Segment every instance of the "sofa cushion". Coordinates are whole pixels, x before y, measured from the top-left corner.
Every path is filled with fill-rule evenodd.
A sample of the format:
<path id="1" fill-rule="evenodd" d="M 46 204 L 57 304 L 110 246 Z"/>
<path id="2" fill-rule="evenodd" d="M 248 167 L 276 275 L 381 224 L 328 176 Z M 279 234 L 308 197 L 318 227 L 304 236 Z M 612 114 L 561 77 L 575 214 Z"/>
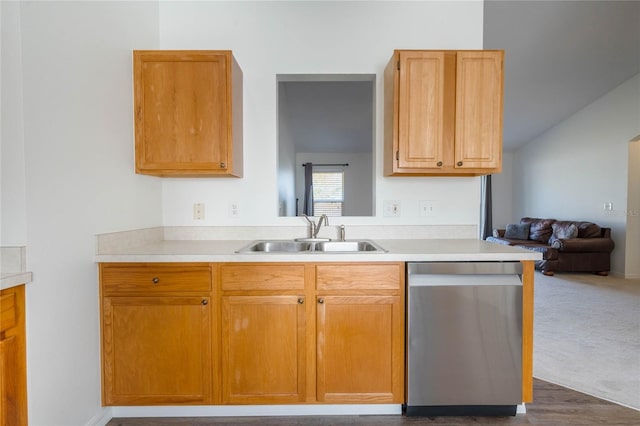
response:
<path id="1" fill-rule="evenodd" d="M 545 219 L 525 217 L 520 220 L 520 224 L 526 223 L 530 223 L 529 239 L 543 243 L 548 243 L 549 239 L 552 234 L 552 229 L 551 225 L 556 221 L 553 219 Z"/>
<path id="2" fill-rule="evenodd" d="M 594 223 L 590 222 L 577 222 L 576 224 L 578 228 L 578 233 L 577 238 L 596 238 L 601 237 L 601 227 Z"/>
<path id="3" fill-rule="evenodd" d="M 562 239 L 570 239 L 578 237 L 578 227 L 572 222 L 561 221 L 563 222 L 556 222 L 552 224 L 552 234 L 549 240 L 549 244 L 552 245 L 555 240 Z"/>
<path id="4" fill-rule="evenodd" d="M 527 240 L 529 235 L 530 223 L 522 223 L 520 224 L 508 224 L 504 234 L 504 238 L 512 239 L 516 239 Z"/>

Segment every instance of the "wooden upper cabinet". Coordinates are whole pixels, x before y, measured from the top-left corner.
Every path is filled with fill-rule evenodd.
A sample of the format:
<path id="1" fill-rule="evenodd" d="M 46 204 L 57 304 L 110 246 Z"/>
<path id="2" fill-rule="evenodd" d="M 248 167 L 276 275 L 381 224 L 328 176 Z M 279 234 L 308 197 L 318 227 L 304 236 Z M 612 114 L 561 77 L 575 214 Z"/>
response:
<path id="1" fill-rule="evenodd" d="M 464 169 L 500 169 L 502 156 L 502 130 L 503 124 L 502 115 L 503 107 L 502 103 L 503 79 L 503 51 L 465 51 L 457 53 L 456 80 L 456 119 L 455 142 L 455 166 Z"/>
<path id="2" fill-rule="evenodd" d="M 501 170 L 502 142 L 503 51 L 434 51 L 396 50 L 385 71 L 385 175 L 477 175 L 495 173 Z"/>
<path id="3" fill-rule="evenodd" d="M 242 72 L 230 51 L 134 51 L 134 91 L 136 158 L 136 173 L 164 176 L 242 176 Z"/>

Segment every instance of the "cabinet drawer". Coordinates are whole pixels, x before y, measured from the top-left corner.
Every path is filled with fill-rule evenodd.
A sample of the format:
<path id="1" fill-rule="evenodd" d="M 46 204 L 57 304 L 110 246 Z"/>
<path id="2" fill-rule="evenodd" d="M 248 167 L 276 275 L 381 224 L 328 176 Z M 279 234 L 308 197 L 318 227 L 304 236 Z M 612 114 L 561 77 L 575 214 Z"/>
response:
<path id="1" fill-rule="evenodd" d="M 318 290 L 326 290 L 339 289 L 343 290 L 358 289 L 393 290 L 400 290 L 401 280 L 402 264 L 383 264 L 373 263 L 371 264 L 342 264 L 320 265 L 316 265 L 316 281 Z"/>
<path id="2" fill-rule="evenodd" d="M 268 265 L 227 264 L 220 266 L 221 287 L 223 291 L 236 290 L 303 290 L 305 279 L 305 266 L 301 264 L 299 265 L 278 265 L 272 264 Z"/>
<path id="3" fill-rule="evenodd" d="M 211 271 L 209 265 L 173 265 L 151 264 L 149 265 L 102 265 L 101 274 L 101 280 L 104 292 L 108 294 L 116 293 L 163 292 L 209 292 L 211 288 Z"/>
<path id="4" fill-rule="evenodd" d="M 15 293 L 11 291 L 0 293 L 0 332 L 3 332 L 15 326 L 17 321 L 17 315 L 16 300 Z"/>

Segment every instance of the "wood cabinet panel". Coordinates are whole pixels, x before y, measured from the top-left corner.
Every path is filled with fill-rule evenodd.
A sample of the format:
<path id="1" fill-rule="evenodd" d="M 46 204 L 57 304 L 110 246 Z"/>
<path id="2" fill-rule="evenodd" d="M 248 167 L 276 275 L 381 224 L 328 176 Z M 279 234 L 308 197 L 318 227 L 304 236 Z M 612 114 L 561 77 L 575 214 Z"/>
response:
<path id="1" fill-rule="evenodd" d="M 293 265 L 272 263 L 272 264 L 236 264 L 224 264 L 220 266 L 220 277 L 221 287 L 222 291 L 239 290 L 303 290 L 305 287 L 305 266 L 302 264 Z"/>
<path id="2" fill-rule="evenodd" d="M 398 91 L 399 103 L 398 119 L 399 123 L 398 152 L 398 166 L 404 168 L 432 168 L 441 166 L 444 158 L 443 146 L 444 130 L 445 74 L 445 52 L 400 52 L 399 60 L 401 65 Z M 410 143 L 413 141 L 421 141 L 421 143 Z"/>
<path id="3" fill-rule="evenodd" d="M 396 50 L 385 70 L 385 156 L 384 169 L 385 175 L 479 175 L 501 172 L 502 159 L 503 51 L 442 51 Z"/>
<path id="4" fill-rule="evenodd" d="M 105 405 L 138 405 L 175 403 L 188 404 L 202 404 L 211 402 L 211 359 L 211 306 L 209 297 L 108 297 L 103 299 L 103 397 Z"/>
<path id="5" fill-rule="evenodd" d="M 496 169 L 500 168 L 502 159 L 502 66 L 502 52 L 496 51 L 464 51 L 457 53 L 456 82 L 456 112 L 455 157 L 456 167 L 463 168 L 483 168 Z"/>
<path id="6" fill-rule="evenodd" d="M 7 291 L 0 293 L 0 332 L 3 332 L 7 330 L 16 326 L 18 313 L 18 308 L 16 298 L 16 293 Z"/>
<path id="7" fill-rule="evenodd" d="M 104 294 L 131 293 L 142 293 L 143 295 L 156 293 L 179 292 L 193 292 L 202 293 L 211 291 L 211 267 L 207 264 L 176 264 L 109 264 L 101 266 L 101 279 Z"/>
<path id="8" fill-rule="evenodd" d="M 161 176 L 242 176 L 242 73 L 230 51 L 134 51 L 134 83 L 136 143 L 136 172 Z"/>
<path id="9" fill-rule="evenodd" d="M 332 403 L 383 402 L 404 403 L 404 330 L 403 301 L 400 296 L 319 296 L 317 313 L 317 397 L 319 401 Z"/>
<path id="10" fill-rule="evenodd" d="M 388 264 L 378 263 L 365 263 L 361 264 L 336 264 L 320 265 L 316 266 L 316 285 L 318 290 L 399 290 L 403 271 L 403 264 L 399 263 Z"/>
<path id="11" fill-rule="evenodd" d="M 222 337 L 223 403 L 241 404 L 252 403 L 293 403 L 303 401 L 305 396 L 305 318 L 304 297 L 284 295 L 276 296 L 222 296 Z"/>
<path id="12" fill-rule="evenodd" d="M 0 291 L 0 426 L 28 425 L 27 403 L 26 337 L 25 320 L 25 286 L 21 285 Z"/>

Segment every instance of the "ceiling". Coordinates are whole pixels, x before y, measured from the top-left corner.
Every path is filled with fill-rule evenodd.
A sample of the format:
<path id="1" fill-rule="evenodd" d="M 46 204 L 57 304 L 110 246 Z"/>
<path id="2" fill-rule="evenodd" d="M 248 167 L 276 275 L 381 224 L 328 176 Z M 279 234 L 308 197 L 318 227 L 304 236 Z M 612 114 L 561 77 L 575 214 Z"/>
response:
<path id="1" fill-rule="evenodd" d="M 484 0 L 484 49 L 505 49 L 504 151 L 513 151 L 565 119 L 633 76 L 640 72 L 640 1 L 524 1 Z"/>

